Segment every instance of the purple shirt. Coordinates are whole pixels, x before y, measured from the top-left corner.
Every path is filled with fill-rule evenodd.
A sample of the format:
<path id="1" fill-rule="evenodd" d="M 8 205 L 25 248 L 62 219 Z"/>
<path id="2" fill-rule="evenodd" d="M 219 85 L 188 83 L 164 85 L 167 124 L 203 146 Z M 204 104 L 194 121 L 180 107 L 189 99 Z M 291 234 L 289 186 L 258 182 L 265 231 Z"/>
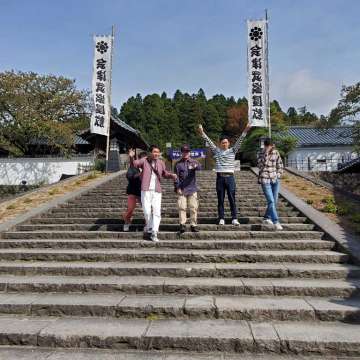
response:
<path id="1" fill-rule="evenodd" d="M 184 195 L 188 196 L 198 191 L 196 180 L 196 171 L 201 169 L 201 165 L 196 161 L 192 159 L 187 160 L 181 159 L 176 163 L 175 170 L 178 177 L 176 184 L 176 188 L 182 190 Z M 190 170 L 189 167 L 193 167 Z"/>

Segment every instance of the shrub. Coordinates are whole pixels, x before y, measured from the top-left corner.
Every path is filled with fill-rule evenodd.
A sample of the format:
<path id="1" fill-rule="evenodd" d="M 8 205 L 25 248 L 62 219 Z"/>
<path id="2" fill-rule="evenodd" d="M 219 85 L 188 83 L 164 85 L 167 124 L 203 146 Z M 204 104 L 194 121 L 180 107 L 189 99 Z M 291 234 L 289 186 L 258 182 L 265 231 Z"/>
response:
<path id="1" fill-rule="evenodd" d="M 22 201 L 25 203 L 31 203 L 32 201 L 32 199 L 31 198 L 27 198 Z"/>
<path id="2" fill-rule="evenodd" d="M 6 207 L 7 210 L 11 210 L 16 208 L 16 205 L 15 204 L 11 204 Z"/>
<path id="3" fill-rule="evenodd" d="M 335 204 L 335 200 L 333 196 L 331 195 L 327 196 L 325 198 L 321 199 L 321 202 L 325 204 L 331 204 L 329 203 Z"/>
<path id="4" fill-rule="evenodd" d="M 94 166 L 94 170 L 102 172 L 104 172 L 106 168 L 106 160 L 102 159 L 96 159 L 95 162 Z"/>
<path id="5" fill-rule="evenodd" d="M 350 214 L 352 210 L 351 206 L 350 206 L 346 204 L 340 204 L 342 205 L 338 205 L 337 214 L 343 216 Z"/>
<path id="6" fill-rule="evenodd" d="M 338 209 L 336 205 L 337 204 L 331 203 L 333 202 L 329 202 L 323 207 L 322 211 L 327 212 L 325 213 L 329 213 L 336 214 L 338 210 Z"/>
<path id="7" fill-rule="evenodd" d="M 351 217 L 351 220 L 355 223 L 356 223 L 360 224 L 360 213 L 355 213 L 357 214 L 353 214 Z"/>

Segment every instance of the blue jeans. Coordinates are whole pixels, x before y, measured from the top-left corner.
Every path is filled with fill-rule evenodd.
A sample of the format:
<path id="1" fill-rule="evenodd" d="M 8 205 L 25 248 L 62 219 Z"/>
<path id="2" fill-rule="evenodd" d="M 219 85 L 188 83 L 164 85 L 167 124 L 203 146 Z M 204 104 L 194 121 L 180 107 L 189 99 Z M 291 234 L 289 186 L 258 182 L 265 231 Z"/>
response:
<path id="1" fill-rule="evenodd" d="M 235 198 L 236 186 L 234 176 L 223 176 L 217 175 L 216 186 L 217 195 L 218 201 L 218 213 L 219 219 L 224 219 L 224 205 L 225 191 L 227 194 L 230 205 L 232 220 L 237 219 L 237 210 Z"/>
<path id="2" fill-rule="evenodd" d="M 278 213 L 277 215 L 276 205 L 278 200 L 278 196 L 280 185 L 280 183 L 278 179 L 275 183 L 263 184 L 262 183 L 262 188 L 267 201 L 267 208 L 264 217 L 264 219 L 270 219 L 275 224 L 279 222 Z"/>

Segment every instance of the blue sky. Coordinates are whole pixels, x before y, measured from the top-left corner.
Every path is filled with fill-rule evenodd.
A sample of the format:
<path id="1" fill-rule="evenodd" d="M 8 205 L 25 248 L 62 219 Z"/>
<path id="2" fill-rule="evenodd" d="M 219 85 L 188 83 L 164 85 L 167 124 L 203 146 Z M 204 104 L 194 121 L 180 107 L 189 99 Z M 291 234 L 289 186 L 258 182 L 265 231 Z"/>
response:
<path id="1" fill-rule="evenodd" d="M 306 105 L 311 112 L 326 114 L 338 101 L 341 84 L 352 84 L 360 80 L 360 27 L 359 22 L 360 0 L 133 0 L 53 0 L 0 0 L 0 29 L 2 48 L 0 55 L 0 71 L 12 69 L 62 75 L 76 79 L 78 88 L 90 88 L 93 50 L 92 34 L 111 33 L 111 24 L 115 25 L 116 33 L 113 72 L 113 105 L 119 108 L 127 98 L 138 93 L 145 94 L 165 91 L 171 96 L 176 89 L 195 93 L 201 86 L 208 96 L 220 93 L 237 97 L 246 95 L 246 19 L 263 17 L 265 7 L 269 12 L 270 67 L 271 97 L 277 99 L 285 110 L 291 105 L 298 107 Z"/>

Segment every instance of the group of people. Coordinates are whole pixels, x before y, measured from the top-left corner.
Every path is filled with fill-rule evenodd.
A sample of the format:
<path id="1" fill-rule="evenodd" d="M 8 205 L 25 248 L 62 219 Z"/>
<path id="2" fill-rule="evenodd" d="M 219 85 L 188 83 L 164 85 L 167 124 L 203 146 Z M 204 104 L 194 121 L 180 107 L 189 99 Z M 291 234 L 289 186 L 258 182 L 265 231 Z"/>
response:
<path id="1" fill-rule="evenodd" d="M 158 243 L 158 234 L 161 218 L 161 205 L 162 193 L 161 182 L 162 178 L 173 180 L 178 199 L 177 201 L 179 214 L 179 232 L 183 234 L 186 230 L 187 214 L 187 208 L 189 208 L 190 218 L 190 228 L 192 232 L 198 232 L 197 222 L 198 200 L 197 191 L 196 172 L 201 169 L 200 163 L 190 157 L 190 146 L 184 144 L 181 148 L 181 158 L 176 164 L 174 173 L 168 171 L 160 157 L 161 153 L 158 146 L 152 144 L 149 155 L 142 151 L 135 160 L 135 150 L 129 149 L 130 166 L 127 172 L 128 185 L 127 189 L 128 199 L 128 208 L 124 216 L 124 231 L 129 231 L 133 213 L 137 203 L 141 204 L 145 219 L 144 238 Z M 218 225 L 225 225 L 224 202 L 226 192 L 228 198 L 231 212 L 231 225 L 240 226 L 237 216 L 236 193 L 236 184 L 234 176 L 235 164 L 235 157 L 251 126 L 247 126 L 231 148 L 228 136 L 219 137 L 219 147 L 207 136 L 200 124 L 198 130 L 200 136 L 206 141 L 212 152 L 215 160 L 216 182 L 216 189 L 218 204 Z M 267 138 L 264 142 L 264 148 L 258 153 L 258 165 L 259 171 L 258 180 L 262 187 L 267 203 L 267 207 L 263 220 L 264 224 L 271 225 L 277 230 L 283 229 L 279 221 L 276 206 L 283 167 L 281 157 L 271 139 Z"/>

